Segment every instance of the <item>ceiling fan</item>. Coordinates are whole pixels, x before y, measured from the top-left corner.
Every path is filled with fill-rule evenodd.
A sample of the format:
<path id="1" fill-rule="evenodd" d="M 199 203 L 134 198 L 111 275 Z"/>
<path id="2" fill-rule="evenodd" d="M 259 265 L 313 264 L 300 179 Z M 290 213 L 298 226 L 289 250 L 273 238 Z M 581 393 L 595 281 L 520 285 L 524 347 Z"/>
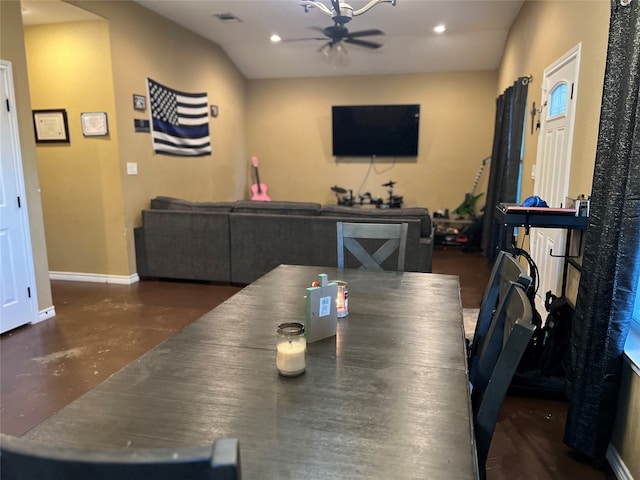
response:
<path id="1" fill-rule="evenodd" d="M 345 48 L 342 43 L 346 43 L 372 49 L 380 48 L 383 44 L 363 39 L 360 37 L 385 35 L 380 29 L 373 29 L 351 32 L 344 25 L 350 21 L 352 17 L 364 13 L 379 3 L 390 3 L 395 6 L 397 0 L 372 0 L 362 8 L 354 11 L 352 7 L 348 4 L 339 0 L 331 0 L 332 9 L 330 9 L 322 3 L 318 1 L 303 1 L 301 4 L 308 13 L 309 8 L 316 7 L 323 13 L 331 17 L 334 22 L 333 26 L 323 28 L 317 27 L 313 29 L 322 33 L 325 37 L 314 38 L 292 39 L 288 41 L 305 40 L 329 40 L 320 50 L 326 57 L 335 52 L 339 55 L 343 55 L 347 53 Z"/>
<path id="2" fill-rule="evenodd" d="M 322 33 L 324 37 L 312 38 L 318 40 L 329 40 L 320 50 L 322 51 L 328 48 L 338 47 L 342 42 L 367 48 L 374 49 L 380 48 L 383 45 L 380 43 L 362 39 L 361 37 L 385 35 L 382 31 L 377 29 L 373 29 L 351 32 L 343 25 L 337 24 L 324 28 L 317 27 L 313 29 Z"/>

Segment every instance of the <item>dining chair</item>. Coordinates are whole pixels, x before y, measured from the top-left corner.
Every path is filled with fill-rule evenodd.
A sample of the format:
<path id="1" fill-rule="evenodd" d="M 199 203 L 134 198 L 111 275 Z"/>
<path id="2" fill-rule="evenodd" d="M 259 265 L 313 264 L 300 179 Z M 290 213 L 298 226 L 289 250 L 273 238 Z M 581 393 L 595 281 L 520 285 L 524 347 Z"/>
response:
<path id="1" fill-rule="evenodd" d="M 472 340 L 468 350 L 469 380 L 473 384 L 477 369 L 478 355 L 492 319 L 497 312 L 500 300 L 506 293 L 510 287 L 510 282 L 516 282 L 522 285 L 527 292 L 533 282 L 532 278 L 513 255 L 505 251 L 500 251 L 494 262 L 488 282 L 483 294 Z"/>
<path id="2" fill-rule="evenodd" d="M 397 266 L 396 271 L 404 272 L 408 223 L 398 223 L 382 224 L 337 222 L 337 234 L 338 268 L 345 268 L 345 250 L 351 253 L 360 264 L 359 270 L 384 271 L 382 264 L 397 250 Z M 371 244 L 364 244 L 368 240 L 378 241 L 371 249 Z M 378 247 L 381 240 L 385 241 Z M 376 251 L 370 251 L 377 247 Z"/>
<path id="3" fill-rule="evenodd" d="M 486 461 L 499 412 L 519 362 L 529 343 L 536 328 L 532 321 L 533 314 L 530 302 L 524 287 L 519 283 L 511 282 L 508 290 L 501 302 L 505 304 L 491 323 L 479 355 L 476 379 L 471 393 L 477 456 L 481 479 L 486 477 Z"/>
<path id="4" fill-rule="evenodd" d="M 239 444 L 237 439 L 217 439 L 212 446 L 180 449 L 157 449 L 139 450 L 123 448 L 98 450 L 81 448 L 67 448 L 41 444 L 0 433 L 0 479 L 5 480 L 59 480 L 80 479 L 103 480 L 111 479 L 126 480 L 235 480 L 241 479 Z"/>

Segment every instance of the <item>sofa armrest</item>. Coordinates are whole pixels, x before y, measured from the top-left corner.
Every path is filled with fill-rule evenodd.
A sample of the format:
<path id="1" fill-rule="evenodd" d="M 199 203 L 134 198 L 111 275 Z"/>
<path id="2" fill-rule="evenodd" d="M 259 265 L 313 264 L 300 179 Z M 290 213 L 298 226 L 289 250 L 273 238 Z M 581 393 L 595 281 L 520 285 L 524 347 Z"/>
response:
<path id="1" fill-rule="evenodd" d="M 419 259 L 419 263 L 422 269 L 421 271 L 427 273 L 431 273 L 432 271 L 433 245 L 434 247 L 434 232 L 433 230 L 430 237 L 421 237 L 419 244 L 419 251 L 418 255 Z"/>
<path id="2" fill-rule="evenodd" d="M 230 282 L 229 213 L 164 210 L 143 210 L 142 215 L 148 276 L 166 278 L 223 282 Z"/>

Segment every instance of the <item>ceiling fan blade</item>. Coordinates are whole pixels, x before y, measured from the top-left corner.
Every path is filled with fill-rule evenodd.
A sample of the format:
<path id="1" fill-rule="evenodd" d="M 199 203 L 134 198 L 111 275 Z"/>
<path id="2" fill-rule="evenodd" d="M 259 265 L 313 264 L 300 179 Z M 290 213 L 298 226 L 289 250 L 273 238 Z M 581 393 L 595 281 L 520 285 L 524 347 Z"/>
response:
<path id="1" fill-rule="evenodd" d="M 324 37 L 304 37 L 302 38 L 298 38 L 282 39 L 283 44 L 284 43 L 290 42 L 307 41 L 311 40 L 313 41 L 326 40 L 326 38 Z"/>
<path id="2" fill-rule="evenodd" d="M 365 30 L 353 32 L 348 33 L 348 37 L 352 38 L 355 37 L 371 36 L 380 35 L 384 35 L 384 32 L 380 30 L 376 29 L 368 29 L 370 30 Z"/>
<path id="3" fill-rule="evenodd" d="M 381 48 L 382 44 L 374 42 L 356 39 L 349 37 L 343 40 L 343 41 L 347 43 L 364 47 L 374 49 Z"/>

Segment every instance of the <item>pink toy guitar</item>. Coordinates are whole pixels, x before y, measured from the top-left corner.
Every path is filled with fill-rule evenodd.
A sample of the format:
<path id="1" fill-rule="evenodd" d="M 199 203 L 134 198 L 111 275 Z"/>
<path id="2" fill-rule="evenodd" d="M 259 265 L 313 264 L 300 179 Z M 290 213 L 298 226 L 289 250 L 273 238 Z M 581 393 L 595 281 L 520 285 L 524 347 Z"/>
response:
<path id="1" fill-rule="evenodd" d="M 251 200 L 258 201 L 271 201 L 270 197 L 267 194 L 267 186 L 260 182 L 258 168 L 258 158 L 254 155 L 251 160 L 255 171 L 256 179 L 256 183 L 251 186 L 252 196 Z"/>

